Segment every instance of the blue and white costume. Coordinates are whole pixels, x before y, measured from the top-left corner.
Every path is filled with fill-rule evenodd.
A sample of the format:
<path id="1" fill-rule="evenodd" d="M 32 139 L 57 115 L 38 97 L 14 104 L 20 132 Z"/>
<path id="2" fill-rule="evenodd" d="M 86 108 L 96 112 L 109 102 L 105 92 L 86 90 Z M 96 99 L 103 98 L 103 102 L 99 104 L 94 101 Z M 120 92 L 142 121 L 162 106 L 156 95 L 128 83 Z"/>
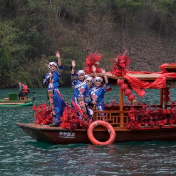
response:
<path id="1" fill-rule="evenodd" d="M 57 66 L 57 63 L 53 62 L 50 62 L 48 66 L 50 68 L 51 65 L 53 65 L 57 67 L 57 70 L 52 73 L 47 73 L 43 81 L 43 84 L 48 86 L 48 93 L 49 103 L 51 107 L 52 111 L 53 119 L 53 124 L 59 125 L 57 124 L 61 123 L 60 118 L 62 115 L 64 110 L 65 104 L 64 100 L 59 90 L 59 82 L 62 71 L 65 69 L 64 66 Z M 52 77 L 49 76 L 52 74 Z"/>
<path id="2" fill-rule="evenodd" d="M 105 110 L 104 101 L 104 95 L 107 90 L 111 88 L 111 85 L 110 84 L 106 84 L 106 83 L 102 86 L 98 87 L 94 87 L 89 90 L 90 98 L 91 96 L 92 101 L 96 101 L 97 102 L 96 106 L 97 110 L 101 111 Z M 98 78 L 100 77 L 95 77 Z"/>
<path id="3" fill-rule="evenodd" d="M 88 107 L 92 109 L 93 107 L 93 105 L 89 103 L 91 103 L 90 93 L 89 95 L 90 89 L 94 87 L 93 81 L 94 82 L 92 77 L 88 76 L 85 81 L 87 82 L 87 86 L 88 88 L 86 90 L 85 97 L 86 103 L 90 106 Z M 91 87 L 89 85 L 88 87 L 88 82 L 92 82 L 92 83 Z"/>
<path id="4" fill-rule="evenodd" d="M 82 115 L 82 111 L 84 108 L 84 114 L 89 114 L 88 110 L 85 104 L 86 103 L 89 101 L 90 101 L 90 97 L 88 98 L 87 99 L 86 95 L 88 91 L 88 87 L 87 83 L 83 80 L 79 80 L 78 77 L 79 74 L 85 75 L 84 71 L 83 70 L 79 70 L 77 74 L 72 74 L 71 76 L 72 86 L 74 89 L 74 94 L 72 98 L 72 107 L 76 108 L 77 110 L 81 112 L 80 116 Z"/>

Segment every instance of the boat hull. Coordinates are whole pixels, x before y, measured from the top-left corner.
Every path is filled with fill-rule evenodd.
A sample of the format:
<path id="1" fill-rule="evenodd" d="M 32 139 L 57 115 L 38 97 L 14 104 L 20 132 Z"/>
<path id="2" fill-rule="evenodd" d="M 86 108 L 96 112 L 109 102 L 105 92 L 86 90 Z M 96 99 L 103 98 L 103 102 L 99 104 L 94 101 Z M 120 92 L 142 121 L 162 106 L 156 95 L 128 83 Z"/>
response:
<path id="1" fill-rule="evenodd" d="M 84 143 L 90 143 L 90 141 L 88 138 L 87 134 L 87 130 L 81 129 L 77 129 L 72 131 L 58 127 L 50 127 L 46 125 L 37 125 L 33 123 L 17 123 L 17 127 L 18 126 L 31 137 L 36 140 L 38 141 L 47 143 L 52 144 L 63 144 Z M 162 128 L 157 127 L 152 129 L 153 128 L 145 128 L 136 130 L 122 129 L 118 128 L 120 129 L 115 128 L 116 133 L 116 137 L 115 141 L 116 143 L 120 142 L 124 142 L 145 141 L 150 141 L 154 140 L 161 141 L 176 141 L 176 126 L 166 126 Z M 96 128 L 94 132 L 94 135 L 96 139 L 103 142 L 109 139 L 109 134 L 106 129 L 102 128 Z"/>

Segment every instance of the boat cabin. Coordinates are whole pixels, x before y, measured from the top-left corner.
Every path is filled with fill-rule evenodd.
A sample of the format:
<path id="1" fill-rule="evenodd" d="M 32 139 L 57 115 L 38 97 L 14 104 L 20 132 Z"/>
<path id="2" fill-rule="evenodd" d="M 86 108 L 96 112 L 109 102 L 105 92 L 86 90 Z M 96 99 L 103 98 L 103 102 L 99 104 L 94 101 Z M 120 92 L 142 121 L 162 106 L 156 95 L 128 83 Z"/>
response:
<path id="1" fill-rule="evenodd" d="M 108 78 L 110 84 L 119 85 L 119 104 L 110 106 L 107 105 L 105 106 L 106 110 L 101 112 L 94 109 L 94 116 L 93 114 L 94 121 L 103 119 L 108 122 L 116 129 L 127 129 L 127 128 L 131 129 L 150 128 L 148 127 L 156 128 L 160 127 L 164 125 L 176 125 L 176 114 L 176 109 L 173 108 L 176 107 L 176 105 L 174 102 L 170 102 L 169 89 L 176 88 L 176 65 L 168 65 L 163 68 L 167 71 L 164 73 L 161 72 L 157 73 L 146 74 L 140 73 L 128 73 L 124 76 L 119 77 L 115 76 L 110 73 L 106 74 Z M 134 96 L 132 96 L 131 105 L 124 105 L 124 95 L 129 97 L 132 92 L 136 90 L 139 95 L 143 96 L 144 92 L 143 87 L 146 86 L 148 90 L 154 88 L 159 90 L 159 104 L 148 105 L 144 105 L 138 104 L 133 103 L 134 99 Z M 125 93 L 126 89 L 130 89 L 129 93 Z M 104 76 L 100 73 L 97 74 L 102 77 Z M 169 109 L 169 111 L 165 110 Z M 133 124 L 129 124 L 133 122 Z M 140 86 L 141 83 L 141 88 Z M 170 117 L 169 115 L 170 112 Z"/>

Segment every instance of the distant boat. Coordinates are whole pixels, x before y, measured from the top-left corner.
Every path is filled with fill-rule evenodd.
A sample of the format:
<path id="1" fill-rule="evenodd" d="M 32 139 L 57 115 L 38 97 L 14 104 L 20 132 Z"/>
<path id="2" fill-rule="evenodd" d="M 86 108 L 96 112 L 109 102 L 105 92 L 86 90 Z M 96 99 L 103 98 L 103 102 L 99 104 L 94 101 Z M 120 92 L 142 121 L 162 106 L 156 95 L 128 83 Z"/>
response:
<path id="1" fill-rule="evenodd" d="M 26 106 L 32 106 L 34 101 L 35 101 L 35 92 L 33 92 L 33 96 L 32 98 L 28 97 L 21 97 L 19 100 L 17 93 L 9 93 L 9 97 L 2 99 L 0 99 L 0 107 L 11 107 Z"/>

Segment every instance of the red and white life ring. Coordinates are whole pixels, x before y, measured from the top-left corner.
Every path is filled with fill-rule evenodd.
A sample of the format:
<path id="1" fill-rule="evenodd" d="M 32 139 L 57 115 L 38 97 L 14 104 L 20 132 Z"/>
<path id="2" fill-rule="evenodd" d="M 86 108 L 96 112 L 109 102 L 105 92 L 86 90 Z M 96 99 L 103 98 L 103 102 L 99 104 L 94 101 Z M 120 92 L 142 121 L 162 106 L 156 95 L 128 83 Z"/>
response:
<path id="1" fill-rule="evenodd" d="M 99 121 L 96 121 L 90 124 L 90 125 L 87 131 L 88 137 L 91 142 L 96 145 L 106 145 L 113 144 L 114 140 L 115 142 L 116 134 L 114 128 L 107 122 L 101 120 L 97 120 Z M 96 126 L 102 126 L 108 129 L 109 134 L 110 132 L 110 137 L 107 141 L 103 142 L 101 142 L 96 139 L 95 138 L 93 135 L 93 131 Z"/>

